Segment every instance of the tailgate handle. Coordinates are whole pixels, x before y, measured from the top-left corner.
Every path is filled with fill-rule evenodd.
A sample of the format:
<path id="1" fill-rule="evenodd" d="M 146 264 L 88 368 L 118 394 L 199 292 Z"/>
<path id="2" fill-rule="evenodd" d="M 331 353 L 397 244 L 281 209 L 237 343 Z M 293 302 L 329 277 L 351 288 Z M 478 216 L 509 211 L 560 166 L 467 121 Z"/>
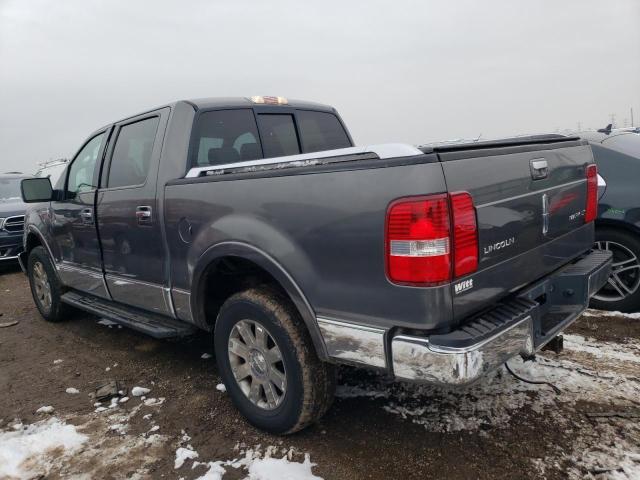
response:
<path id="1" fill-rule="evenodd" d="M 534 159 L 530 161 L 530 166 L 532 178 L 535 180 L 547 178 L 549 173 L 548 164 L 546 159 Z"/>

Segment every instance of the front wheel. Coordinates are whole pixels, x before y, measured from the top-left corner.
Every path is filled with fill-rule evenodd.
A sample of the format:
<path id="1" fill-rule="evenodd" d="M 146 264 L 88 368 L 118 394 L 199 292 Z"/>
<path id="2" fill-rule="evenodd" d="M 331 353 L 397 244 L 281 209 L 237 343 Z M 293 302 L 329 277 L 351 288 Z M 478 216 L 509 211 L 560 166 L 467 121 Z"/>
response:
<path id="1" fill-rule="evenodd" d="M 596 238 L 595 249 L 612 251 L 613 259 L 612 270 L 607 282 L 592 298 L 590 305 L 594 308 L 605 310 L 612 310 L 624 312 L 635 312 L 640 310 L 640 238 L 632 233 L 616 229 L 605 228 L 596 230 Z"/>
<path id="2" fill-rule="evenodd" d="M 51 322 L 58 322 L 64 320 L 70 312 L 69 307 L 61 302 L 60 298 L 63 292 L 62 286 L 57 279 L 53 265 L 46 251 L 43 247 L 37 246 L 29 253 L 27 265 L 27 271 L 32 295 L 37 308 L 44 319 Z"/>
<path id="3" fill-rule="evenodd" d="M 215 325 L 214 344 L 220 374 L 233 403 L 251 424 L 270 433 L 287 434 L 300 430 L 319 419 L 331 405 L 335 389 L 335 370 L 333 366 L 319 360 L 314 350 L 310 336 L 292 303 L 280 294 L 267 288 L 253 288 L 234 295 L 224 302 Z"/>

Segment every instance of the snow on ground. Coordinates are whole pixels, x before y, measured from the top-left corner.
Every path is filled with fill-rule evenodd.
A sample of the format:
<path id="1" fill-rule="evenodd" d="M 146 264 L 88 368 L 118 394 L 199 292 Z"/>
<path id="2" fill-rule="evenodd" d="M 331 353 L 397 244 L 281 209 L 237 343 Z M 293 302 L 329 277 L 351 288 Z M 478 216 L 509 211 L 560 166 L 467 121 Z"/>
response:
<path id="1" fill-rule="evenodd" d="M 440 388 L 433 386 L 391 382 L 383 377 L 372 375 L 368 381 L 349 383 L 349 377 L 338 389 L 337 395 L 342 398 L 367 397 L 380 402 L 383 409 L 422 426 L 431 432 L 476 431 L 483 435 L 488 435 L 481 427 L 486 424 L 496 428 L 507 428 L 513 418 L 524 406 L 550 419 L 560 427 L 574 429 L 576 433 L 574 452 L 559 452 L 558 458 L 546 459 L 540 464 L 556 461 L 569 461 L 573 466 L 569 473 L 574 478 L 583 478 L 585 471 L 605 470 L 605 478 L 640 479 L 640 422 L 636 419 L 607 417 L 590 423 L 579 405 L 586 402 L 599 404 L 614 412 L 638 412 L 640 393 L 640 341 L 621 344 L 597 341 L 577 335 L 565 335 L 565 352 L 559 355 L 547 354 L 538 356 L 536 362 L 524 362 L 518 357 L 508 363 L 523 378 L 551 382 L 562 391 L 558 396 L 549 386 L 523 383 L 512 377 L 502 368 L 467 389 Z M 576 425 L 567 410 L 584 419 L 582 423 Z"/>
<path id="2" fill-rule="evenodd" d="M 174 469 L 178 469 L 182 467 L 186 460 L 190 459 L 194 459 L 199 456 L 197 452 L 190 446 L 186 447 L 179 447 L 176 451 L 176 456 L 174 464 Z"/>
<path id="3" fill-rule="evenodd" d="M 118 325 L 117 323 L 105 318 L 103 318 L 97 321 L 98 324 L 110 327 L 117 325 Z"/>
<path id="4" fill-rule="evenodd" d="M 13 430 L 0 432 L 0 478 L 35 478 L 47 475 L 54 466 L 58 466 L 78 450 L 87 441 L 87 437 L 77 431 L 76 427 L 66 424 L 57 418 L 52 418 L 26 426 L 18 423 L 13 426 Z"/>
<path id="5" fill-rule="evenodd" d="M 191 463 L 191 470 L 198 469 L 202 474 L 195 480 L 222 480 L 229 469 L 241 470 L 246 476 L 246 480 L 324 480 L 320 477 L 316 476 L 312 473 L 312 467 L 316 465 L 311 463 L 309 454 L 305 454 L 302 462 L 293 461 L 293 457 L 296 453 L 293 448 L 286 449 L 282 447 L 270 446 L 263 451 L 259 445 L 252 449 L 236 445 L 235 449 L 239 455 L 236 459 L 224 461 L 213 461 L 203 462 L 196 460 Z M 176 450 L 175 469 L 190 469 L 186 462 L 200 457 L 190 444 L 185 447 L 181 446 Z M 190 437 L 184 433 L 182 443 L 190 441 Z"/>
<path id="6" fill-rule="evenodd" d="M 143 396 L 149 393 L 150 389 L 142 387 L 136 386 L 132 388 L 131 393 L 134 396 Z"/>
<path id="7" fill-rule="evenodd" d="M 0 479 L 28 479 L 54 476 L 80 478 L 149 478 L 150 468 L 160 458 L 169 437 L 155 433 L 159 428 L 151 418 L 149 411 L 154 412 L 162 404 L 157 402 L 150 405 L 141 402 L 129 409 L 125 409 L 118 403 L 118 398 L 113 398 L 108 407 L 98 407 L 94 413 L 63 418 L 54 417 L 26 426 L 17 423 L 12 427 L 0 431 Z M 150 425 L 146 433 L 130 434 L 130 422 L 139 415 Z"/>
<path id="8" fill-rule="evenodd" d="M 631 319 L 636 320 L 640 319 L 640 312 L 636 313 L 625 313 L 617 311 L 607 311 L 599 310 L 589 309 L 583 313 L 584 316 L 589 317 L 623 317 Z"/>

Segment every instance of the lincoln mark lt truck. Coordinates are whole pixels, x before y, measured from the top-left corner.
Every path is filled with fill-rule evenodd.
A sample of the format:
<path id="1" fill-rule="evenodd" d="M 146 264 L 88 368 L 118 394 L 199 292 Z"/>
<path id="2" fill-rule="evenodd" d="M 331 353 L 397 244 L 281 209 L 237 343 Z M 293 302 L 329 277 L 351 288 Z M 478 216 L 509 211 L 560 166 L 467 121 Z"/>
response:
<path id="1" fill-rule="evenodd" d="M 22 180 L 23 200 L 32 203 L 25 219 L 23 263 L 38 310 L 47 321 L 64 321 L 69 307 L 85 310 L 162 339 L 211 331 L 219 372 L 234 404 L 254 426 L 283 435 L 303 428 L 322 416 L 332 403 L 336 363 L 374 368 L 401 380 L 465 386 L 518 355 L 531 357 L 584 312 L 589 299 L 607 280 L 611 263 L 610 251 L 592 251 L 597 203 L 597 173 L 589 145 L 577 137 L 543 136 L 420 148 L 399 144 L 356 147 L 337 112 L 332 107 L 274 97 L 184 100 L 106 125 L 89 136 L 54 187 L 46 177 Z"/>

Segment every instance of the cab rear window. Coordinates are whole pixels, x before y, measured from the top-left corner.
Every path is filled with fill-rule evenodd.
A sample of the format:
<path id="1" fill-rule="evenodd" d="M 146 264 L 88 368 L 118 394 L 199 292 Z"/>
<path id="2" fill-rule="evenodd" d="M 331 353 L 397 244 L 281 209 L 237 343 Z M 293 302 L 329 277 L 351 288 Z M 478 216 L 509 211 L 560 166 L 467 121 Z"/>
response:
<path id="1" fill-rule="evenodd" d="M 195 166 L 219 165 L 258 159 L 262 156 L 261 148 L 259 143 L 257 127 L 253 113 L 251 109 L 234 109 L 205 112 L 200 117 L 194 131 L 194 143 L 191 154 L 191 163 Z"/>
<path id="2" fill-rule="evenodd" d="M 301 153 L 300 147 L 296 132 L 293 115 L 289 114 L 272 114 L 259 114 L 258 117 L 264 153 L 265 158 L 279 157 L 284 156 L 295 155 Z"/>
<path id="3" fill-rule="evenodd" d="M 254 113 L 252 109 L 243 108 L 203 112 L 199 117 L 193 131 L 190 156 L 191 166 L 198 167 L 220 165 L 259 159 L 279 157 L 343 148 L 352 146 L 350 139 L 338 118 L 333 113 L 305 110 L 292 110 Z"/>
<path id="4" fill-rule="evenodd" d="M 345 148 L 352 146 L 350 141 L 342 125 L 336 116 L 328 112 L 308 111 L 301 110 L 297 112 L 298 125 L 304 153 Z"/>

